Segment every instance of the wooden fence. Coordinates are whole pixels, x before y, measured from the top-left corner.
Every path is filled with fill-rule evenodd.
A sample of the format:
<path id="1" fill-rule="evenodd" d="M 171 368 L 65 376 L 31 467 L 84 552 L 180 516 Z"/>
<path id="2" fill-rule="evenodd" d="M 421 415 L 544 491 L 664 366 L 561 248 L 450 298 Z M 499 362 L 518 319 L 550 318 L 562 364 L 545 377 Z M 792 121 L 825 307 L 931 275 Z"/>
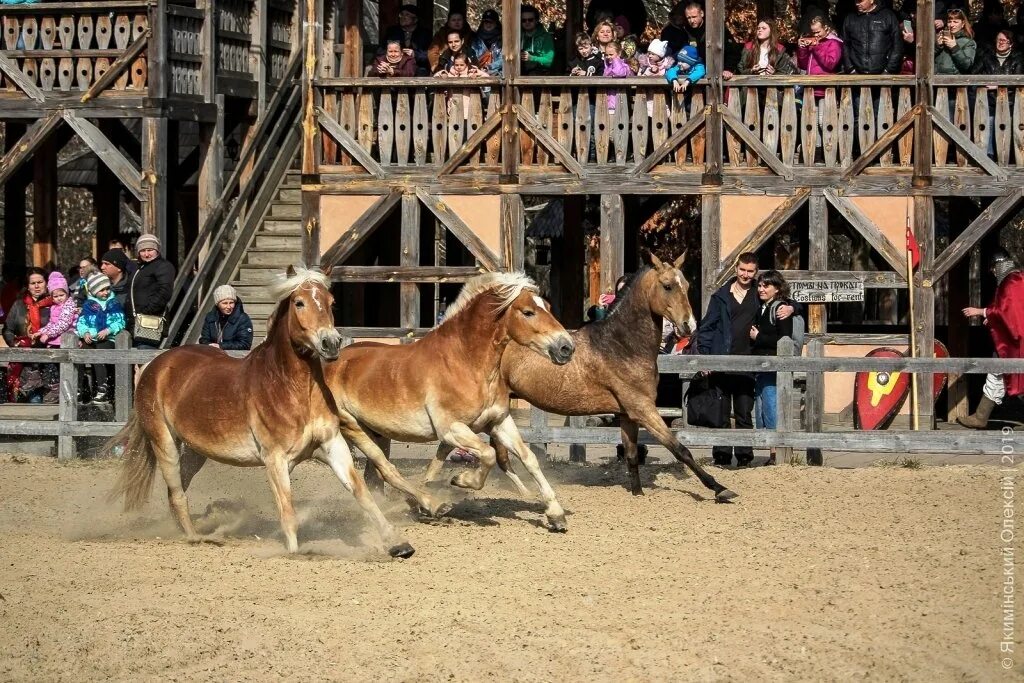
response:
<path id="1" fill-rule="evenodd" d="M 823 357 L 821 339 L 811 339 L 805 356 L 794 356 L 792 340 L 782 339 L 777 357 L 741 356 L 659 356 L 659 372 L 689 377 L 701 371 L 777 372 L 779 429 L 775 430 L 720 430 L 688 427 L 675 430 L 678 440 L 688 447 L 730 446 L 740 443 L 758 448 L 777 447 L 782 462 L 787 460 L 795 449 L 890 453 L 929 452 L 959 454 L 998 454 L 1008 438 L 1002 431 L 936 430 L 925 424 L 920 431 L 900 430 L 870 431 L 822 431 L 824 373 L 869 371 L 918 372 L 920 381 L 931 383 L 931 373 L 967 374 L 1024 372 L 1024 359 L 964 358 L 907 358 Z M 75 339 L 65 339 L 65 349 L 0 349 L 0 362 L 44 362 L 60 364 L 59 421 L 0 420 L 0 435 L 56 437 L 58 460 L 68 460 L 77 457 L 75 438 L 112 436 L 125 424 L 131 409 L 133 386 L 132 366 L 147 363 L 164 351 L 127 349 L 127 335 L 121 335 L 114 350 L 94 350 L 70 348 Z M 543 449 L 547 444 L 572 444 L 578 461 L 584 444 L 616 444 L 620 442 L 619 428 L 581 426 L 581 420 L 574 418 L 567 427 L 550 426 L 547 414 L 533 408 L 529 426 L 521 429 L 526 442 Z M 108 422 L 78 421 L 77 393 L 83 364 L 102 363 L 115 365 L 114 419 Z M 796 410 L 801 401 L 794 380 L 795 372 L 807 375 L 802 425 Z M 647 434 L 641 435 L 641 443 L 657 443 Z M 244 356 L 244 352 L 231 352 L 236 356 Z"/>

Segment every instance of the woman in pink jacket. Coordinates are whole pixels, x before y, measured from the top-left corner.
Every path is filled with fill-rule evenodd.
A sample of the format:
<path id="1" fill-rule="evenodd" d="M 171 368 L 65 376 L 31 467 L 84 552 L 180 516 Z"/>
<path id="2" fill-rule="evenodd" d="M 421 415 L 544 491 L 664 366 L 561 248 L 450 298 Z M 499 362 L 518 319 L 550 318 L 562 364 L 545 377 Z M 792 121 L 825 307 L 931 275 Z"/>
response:
<path id="1" fill-rule="evenodd" d="M 798 68 L 809 75 L 831 75 L 837 73 L 842 62 L 843 48 L 843 42 L 825 18 L 818 16 L 813 19 L 810 25 L 811 35 L 800 38 L 798 42 L 797 60 Z M 816 100 L 824 97 L 825 91 L 821 88 L 815 88 L 814 93 Z"/>

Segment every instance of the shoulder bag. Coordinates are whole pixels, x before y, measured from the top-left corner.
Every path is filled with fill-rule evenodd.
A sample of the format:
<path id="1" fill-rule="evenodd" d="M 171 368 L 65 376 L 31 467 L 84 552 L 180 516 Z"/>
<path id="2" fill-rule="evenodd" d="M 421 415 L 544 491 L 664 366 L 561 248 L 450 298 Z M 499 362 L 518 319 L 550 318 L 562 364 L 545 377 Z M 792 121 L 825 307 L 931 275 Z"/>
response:
<path id="1" fill-rule="evenodd" d="M 133 324 L 132 334 L 134 339 L 146 341 L 158 344 L 163 339 L 164 333 L 165 318 L 161 315 L 141 314 L 136 313 L 134 294 L 134 289 L 139 272 L 132 278 L 131 293 Z"/>

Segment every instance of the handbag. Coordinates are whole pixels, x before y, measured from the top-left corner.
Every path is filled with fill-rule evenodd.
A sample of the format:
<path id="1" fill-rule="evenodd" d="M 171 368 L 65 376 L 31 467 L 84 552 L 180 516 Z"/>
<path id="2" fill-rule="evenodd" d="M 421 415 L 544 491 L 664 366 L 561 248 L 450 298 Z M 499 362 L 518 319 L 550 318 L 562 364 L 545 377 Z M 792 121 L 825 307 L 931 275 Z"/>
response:
<path id="1" fill-rule="evenodd" d="M 165 321 L 164 317 L 150 314 L 137 314 L 135 308 L 134 289 L 136 277 L 132 278 L 131 292 L 133 323 L 132 335 L 134 339 L 146 341 L 159 344 L 163 338 Z"/>
<path id="2" fill-rule="evenodd" d="M 716 428 L 723 426 L 724 422 L 724 394 L 720 387 L 710 381 L 708 377 L 701 377 L 692 381 L 686 395 L 687 419 L 689 425 Z"/>

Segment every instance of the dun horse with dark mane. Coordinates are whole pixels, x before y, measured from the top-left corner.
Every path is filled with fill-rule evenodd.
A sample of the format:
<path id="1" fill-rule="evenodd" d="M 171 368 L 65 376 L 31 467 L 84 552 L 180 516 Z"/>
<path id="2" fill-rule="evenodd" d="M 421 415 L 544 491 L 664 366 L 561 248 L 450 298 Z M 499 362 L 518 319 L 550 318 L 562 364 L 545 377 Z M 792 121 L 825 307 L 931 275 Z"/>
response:
<path id="1" fill-rule="evenodd" d="M 452 485 L 480 490 L 496 460 L 494 448 L 477 435 L 489 431 L 495 442 L 516 453 L 537 483 L 546 506 L 545 515 L 552 531 L 566 531 L 565 515 L 533 454 L 526 446 L 509 412 L 509 388 L 498 368 L 504 351 L 513 342 L 546 367 L 568 363 L 574 353 L 574 343 L 537 293 L 537 287 L 528 277 L 517 273 L 486 273 L 467 282 L 456 301 L 448 308 L 445 322 L 415 343 L 399 346 L 362 342 L 343 348 L 338 360 L 325 368 L 343 420 L 351 417 L 367 432 L 352 444 L 363 451 L 388 482 L 405 491 L 409 487 L 370 436 L 416 443 L 440 439 L 443 445 L 465 448 L 480 457 L 480 468 L 455 475 Z M 436 460 L 428 468 L 426 481 L 434 480 L 441 468 Z"/>
<path id="2" fill-rule="evenodd" d="M 392 556 L 409 557 L 414 549 L 398 536 L 382 514 L 353 465 L 351 453 L 343 437 L 334 404 L 324 382 L 322 361 L 335 361 L 342 343 L 334 324 L 328 278 L 320 272 L 289 268 L 287 277 L 275 287 L 276 308 L 271 317 L 268 339 L 241 360 L 208 346 L 182 346 L 163 353 L 147 366 L 137 384 L 133 414 L 124 428 L 107 445 L 125 444 L 123 469 L 115 493 L 124 496 L 126 510 L 142 506 L 149 494 L 155 469 L 159 467 L 166 484 L 170 508 L 189 541 L 204 540 L 197 533 L 189 514 L 186 489 L 207 458 L 235 466 L 265 466 L 278 508 L 288 552 L 297 552 L 297 522 L 292 503 L 290 471 L 297 463 L 314 456 L 329 466 L 376 524 Z"/>

